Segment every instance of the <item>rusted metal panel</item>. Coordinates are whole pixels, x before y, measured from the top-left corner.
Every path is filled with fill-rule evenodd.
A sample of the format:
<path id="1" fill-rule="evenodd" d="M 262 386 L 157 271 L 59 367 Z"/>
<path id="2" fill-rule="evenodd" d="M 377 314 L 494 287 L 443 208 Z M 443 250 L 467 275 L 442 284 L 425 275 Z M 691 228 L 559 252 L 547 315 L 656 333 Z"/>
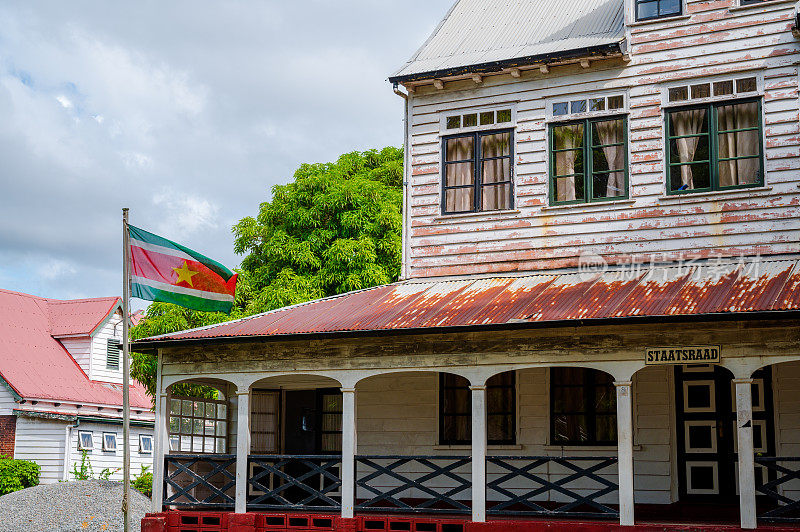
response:
<path id="1" fill-rule="evenodd" d="M 556 274 L 424 282 L 408 281 L 369 289 L 297 305 L 244 320 L 158 337 L 165 339 L 178 339 L 247 336 L 276 336 L 327 332 L 399 329 L 419 329 L 473 325 L 499 325 L 517 322 L 543 322 L 648 316 L 702 315 L 800 309 L 800 258 L 788 260 L 715 261 L 667 266 L 641 265 L 613 270 L 564 272 Z"/>

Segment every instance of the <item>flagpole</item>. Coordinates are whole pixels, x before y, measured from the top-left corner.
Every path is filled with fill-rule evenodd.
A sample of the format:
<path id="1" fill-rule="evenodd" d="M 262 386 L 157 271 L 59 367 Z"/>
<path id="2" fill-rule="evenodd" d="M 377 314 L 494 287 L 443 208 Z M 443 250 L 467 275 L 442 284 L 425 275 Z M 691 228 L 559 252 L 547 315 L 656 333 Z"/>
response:
<path id="1" fill-rule="evenodd" d="M 129 327 L 130 311 L 129 307 L 130 293 L 130 255 L 128 222 L 129 208 L 123 208 L 123 322 L 123 440 L 124 444 L 123 465 L 123 492 L 122 507 L 124 523 L 124 532 L 129 532 L 130 528 L 129 504 L 130 482 L 130 420 L 129 387 L 130 370 L 129 363 Z"/>

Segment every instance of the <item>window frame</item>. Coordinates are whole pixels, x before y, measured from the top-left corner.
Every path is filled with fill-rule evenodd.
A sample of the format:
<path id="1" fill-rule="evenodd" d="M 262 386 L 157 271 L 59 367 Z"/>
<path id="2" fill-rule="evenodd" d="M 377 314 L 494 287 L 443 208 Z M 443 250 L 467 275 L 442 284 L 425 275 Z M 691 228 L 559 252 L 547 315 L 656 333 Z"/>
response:
<path id="1" fill-rule="evenodd" d="M 673 13 L 640 18 L 638 14 L 639 12 L 638 8 L 639 4 L 654 1 L 659 4 L 665 0 L 632 0 L 633 6 L 633 20 L 636 22 L 646 22 L 684 16 L 685 12 L 685 0 L 679 0 L 680 8 L 677 13 Z"/>
<path id="2" fill-rule="evenodd" d="M 90 451 L 94 449 L 93 431 L 79 430 L 78 433 L 78 450 L 83 450 Z M 89 446 L 84 446 L 83 439 L 83 435 L 88 435 L 90 444 Z"/>
<path id="3" fill-rule="evenodd" d="M 578 367 L 566 368 L 548 368 L 548 389 L 549 403 L 548 407 L 549 421 L 549 432 L 548 437 L 549 445 L 561 447 L 603 447 L 614 446 L 618 444 L 619 436 L 613 441 L 597 441 L 596 436 L 596 409 L 593 401 L 589 400 L 598 386 L 596 376 L 605 372 L 592 368 Z M 563 414 L 554 412 L 555 398 L 555 391 L 557 387 L 568 388 L 583 388 L 585 403 L 588 408 L 584 413 L 587 419 L 587 426 L 592 429 L 587 431 L 592 438 L 586 441 L 571 441 L 555 440 L 555 420 L 558 415 Z M 593 377 L 591 384 L 575 385 L 554 385 L 552 369 L 570 369 L 588 370 Z M 616 406 L 616 387 L 612 384 L 613 395 Z M 613 413 L 616 422 L 617 413 L 616 407 Z M 577 413 L 573 412 L 567 415 L 574 415 Z"/>
<path id="4" fill-rule="evenodd" d="M 120 340 L 116 338 L 108 338 L 106 342 L 106 369 L 112 370 L 119 371 L 120 367 L 120 356 L 121 350 L 119 344 Z M 115 354 L 116 356 L 116 364 L 111 366 L 110 361 L 111 351 L 112 345 L 116 350 Z"/>
<path id="5" fill-rule="evenodd" d="M 117 433 L 113 432 L 102 432 L 102 452 L 116 452 L 118 447 L 117 437 Z M 113 437 L 113 448 L 107 444 L 106 437 Z"/>
<path id="6" fill-rule="evenodd" d="M 317 440 L 315 444 L 317 451 L 323 454 L 334 454 L 342 452 L 341 448 L 343 429 L 343 393 L 340 388 L 316 388 L 317 418 L 316 422 L 318 429 L 315 431 Z M 323 449 L 323 435 L 340 435 L 339 442 L 340 448 L 335 450 L 327 450 Z M 324 430 L 323 417 L 327 415 L 339 416 L 340 422 L 340 430 Z M 342 408 L 338 410 L 325 410 L 325 404 L 324 397 L 330 395 L 337 396 L 340 398 Z"/>
<path id="7" fill-rule="evenodd" d="M 597 116 L 582 116 L 578 118 L 563 120 L 554 120 L 548 123 L 548 138 L 549 176 L 548 180 L 549 206 L 555 206 L 600 203 L 630 199 L 629 183 L 630 165 L 629 149 L 628 112 L 605 114 Z M 623 195 L 610 197 L 593 198 L 593 148 L 605 146 L 592 146 L 591 124 L 595 122 L 603 122 L 619 119 L 623 120 L 623 139 L 622 143 L 624 156 L 623 171 L 624 176 Z M 583 145 L 584 167 L 583 174 L 585 198 L 578 200 L 556 201 L 556 194 L 557 186 L 556 179 L 556 161 L 555 152 L 560 151 L 574 151 L 572 150 L 555 150 L 555 142 L 554 129 L 560 126 L 580 124 L 584 126 L 584 140 Z M 588 136 L 589 142 L 585 142 Z"/>
<path id="8" fill-rule="evenodd" d="M 226 451 L 229 444 L 228 432 L 230 428 L 230 420 L 231 416 L 230 407 L 226 399 L 211 399 L 196 397 L 181 397 L 169 395 L 167 399 L 168 410 L 166 414 L 166 423 L 168 452 L 172 454 L 220 454 L 217 450 L 218 440 L 223 440 Z M 203 427 L 205 427 L 205 421 L 213 419 L 204 416 L 194 416 L 194 409 L 190 415 L 183 415 L 183 401 L 198 402 L 204 403 L 203 411 L 205 412 L 207 403 L 213 403 L 215 412 L 214 422 L 215 428 L 213 435 L 206 435 L 204 430 L 199 434 L 194 433 L 194 420 L 203 420 Z M 216 433 L 216 426 L 219 421 L 225 421 L 225 433 L 219 437 Z M 191 450 L 181 450 L 183 436 L 189 436 Z M 183 419 L 190 420 L 191 433 L 182 432 Z M 214 442 L 214 449 L 210 451 L 205 451 L 205 441 L 211 438 Z M 172 413 L 172 404 L 175 400 L 180 401 L 180 413 Z M 170 424 L 172 418 L 178 418 L 178 432 L 173 431 Z M 217 413 L 220 405 L 225 405 L 225 418 L 218 417 Z M 197 437 L 201 438 L 201 450 L 194 450 L 194 442 Z M 177 436 L 177 448 L 173 448 L 173 440 Z"/>
<path id="9" fill-rule="evenodd" d="M 664 108 L 664 130 L 665 188 L 667 196 L 688 195 L 699 193 L 716 192 L 762 187 L 765 183 L 765 149 L 763 99 L 761 95 L 749 97 L 728 99 L 715 99 L 683 105 L 671 105 Z M 757 129 L 759 137 L 759 170 L 758 179 L 752 183 L 719 187 L 719 139 L 717 113 L 717 107 L 737 105 L 751 102 L 757 103 Z M 671 140 L 677 137 L 671 135 L 671 114 L 676 112 L 706 108 L 709 124 L 708 131 L 709 141 L 710 187 L 681 190 L 672 190 L 671 177 L 671 166 L 680 166 L 681 162 L 673 163 L 671 159 Z M 742 130 L 731 130 L 728 132 L 736 132 Z M 755 157 L 741 157 L 745 159 Z"/>
<path id="10" fill-rule="evenodd" d="M 464 214 L 493 213 L 515 209 L 515 166 L 514 162 L 515 154 L 515 128 L 512 123 L 509 127 L 490 129 L 482 129 L 442 135 L 440 139 L 442 168 L 441 172 L 440 203 L 440 212 L 444 216 Z M 503 209 L 485 210 L 480 209 L 483 186 L 498 186 L 505 183 L 509 183 L 509 206 Z M 490 157 L 485 159 L 481 157 L 482 145 L 480 141 L 481 137 L 504 133 L 509 133 L 509 156 Z M 503 159 L 509 158 L 509 180 L 483 185 L 482 180 L 482 161 Z M 473 200 L 472 209 L 467 211 L 454 211 L 450 212 L 446 210 L 447 200 L 446 194 L 447 190 L 464 188 L 468 188 L 473 187 Z M 473 185 L 463 185 L 447 186 L 447 168 L 449 164 L 456 164 L 462 162 L 473 162 Z M 473 137 L 473 158 L 455 161 L 447 161 L 447 141 L 452 139 L 466 137 Z M 512 111 L 512 122 L 514 116 Z"/>
<path id="11" fill-rule="evenodd" d="M 444 425 L 446 416 L 466 417 L 470 420 L 469 425 L 471 431 L 471 406 L 467 413 L 444 413 L 444 395 L 447 389 L 461 388 L 461 386 L 445 386 L 444 381 L 447 375 L 461 376 L 444 372 L 438 372 L 438 403 L 437 407 L 438 425 L 438 445 L 449 446 L 471 445 L 471 440 L 446 439 Z M 512 378 L 511 384 L 486 386 L 486 393 L 491 388 L 495 389 L 502 388 L 509 390 L 512 401 L 513 408 L 512 412 L 494 412 L 490 415 L 505 415 L 511 418 L 511 427 L 510 432 L 512 437 L 504 440 L 491 440 L 487 438 L 487 445 L 516 445 L 518 424 L 517 418 L 518 408 L 517 386 L 518 380 L 516 371 L 510 371 Z M 487 431 L 488 429 L 488 420 L 490 413 L 488 409 L 488 397 L 486 403 Z M 469 395 L 469 404 L 471 405 L 472 395 L 468 384 L 466 388 Z"/>
<path id="12" fill-rule="evenodd" d="M 139 454 L 153 454 L 154 436 L 150 434 L 139 434 Z M 150 450 L 145 450 L 143 442 L 148 438 L 150 442 Z"/>

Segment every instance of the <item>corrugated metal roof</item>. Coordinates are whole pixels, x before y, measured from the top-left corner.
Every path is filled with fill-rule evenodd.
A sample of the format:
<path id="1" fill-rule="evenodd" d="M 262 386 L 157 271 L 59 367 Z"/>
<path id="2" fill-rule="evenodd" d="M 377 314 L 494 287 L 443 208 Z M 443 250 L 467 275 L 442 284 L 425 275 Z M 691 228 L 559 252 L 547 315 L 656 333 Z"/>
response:
<path id="1" fill-rule="evenodd" d="M 555 321 L 653 316 L 701 315 L 729 313 L 800 310 L 800 259 L 793 258 L 780 260 L 718 261 L 691 264 L 642 266 L 615 270 L 529 274 L 525 276 L 400 282 L 314 301 L 223 324 L 146 339 L 141 342 L 228 337 L 274 336 L 355 331 L 418 329 L 441 327 L 496 325 L 519 322 L 551 322 Z"/>
<path id="2" fill-rule="evenodd" d="M 79 335 L 88 336 L 119 304 L 120 298 L 102 298 L 66 301 L 42 298 L 0 289 L 0 376 L 23 398 L 115 405 L 122 405 L 122 389 L 120 385 L 90 380 L 84 372 L 55 336 Z M 135 383 L 131 388 L 131 406 L 148 410 L 152 403 L 139 383 Z"/>
<path id="3" fill-rule="evenodd" d="M 425 43 L 401 69 L 389 79 L 396 80 L 465 67 L 490 64 L 504 61 L 550 55 L 619 43 L 624 37 L 624 0 L 458 0 Z"/>

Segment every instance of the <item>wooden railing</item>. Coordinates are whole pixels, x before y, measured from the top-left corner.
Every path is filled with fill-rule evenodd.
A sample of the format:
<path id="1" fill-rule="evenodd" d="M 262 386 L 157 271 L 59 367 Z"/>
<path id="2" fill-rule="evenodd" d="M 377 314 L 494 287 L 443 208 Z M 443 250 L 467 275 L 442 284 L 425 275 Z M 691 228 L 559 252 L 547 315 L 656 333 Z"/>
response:
<path id="1" fill-rule="evenodd" d="M 217 508 L 230 509 L 234 508 L 236 455 L 222 454 L 171 454 L 165 456 L 164 469 L 164 496 L 163 505 L 167 507 Z"/>
<path id="2" fill-rule="evenodd" d="M 248 486 L 247 509 L 314 510 L 337 510 L 341 508 L 341 481 L 340 477 L 341 459 L 340 455 L 250 455 L 248 459 Z"/>
<path id="3" fill-rule="evenodd" d="M 763 457 L 755 456 L 755 463 L 768 471 L 763 483 L 755 486 L 757 493 L 768 497 L 772 503 L 768 508 L 758 514 L 758 518 L 765 521 L 780 522 L 800 522 L 800 457 Z M 759 506 L 764 507 L 763 503 Z"/>

